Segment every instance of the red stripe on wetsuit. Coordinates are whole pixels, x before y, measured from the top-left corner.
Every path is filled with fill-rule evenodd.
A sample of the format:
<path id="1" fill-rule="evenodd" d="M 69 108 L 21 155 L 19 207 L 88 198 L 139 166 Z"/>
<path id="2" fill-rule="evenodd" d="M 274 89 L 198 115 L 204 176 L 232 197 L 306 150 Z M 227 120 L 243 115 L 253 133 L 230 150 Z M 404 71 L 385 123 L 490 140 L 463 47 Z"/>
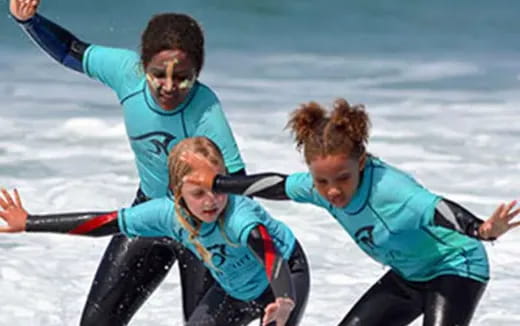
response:
<path id="1" fill-rule="evenodd" d="M 67 233 L 71 234 L 86 234 L 114 220 L 118 218 L 118 213 L 119 212 L 115 211 L 110 213 L 96 216 L 93 218 L 78 226 L 72 230 Z"/>
<path id="2" fill-rule="evenodd" d="M 274 267 L 276 259 L 276 253 L 272 239 L 264 225 L 259 225 L 258 228 L 260 232 L 264 247 L 264 258 L 266 271 L 269 282 L 272 280 Z"/>

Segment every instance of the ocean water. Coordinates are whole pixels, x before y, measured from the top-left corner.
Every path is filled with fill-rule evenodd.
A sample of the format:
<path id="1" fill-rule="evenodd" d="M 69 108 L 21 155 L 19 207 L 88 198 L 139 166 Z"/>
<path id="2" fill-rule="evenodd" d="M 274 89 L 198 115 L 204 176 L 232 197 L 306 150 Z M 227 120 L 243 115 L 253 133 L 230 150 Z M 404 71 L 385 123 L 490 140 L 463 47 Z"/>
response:
<path id="1" fill-rule="evenodd" d="M 310 99 L 329 105 L 337 96 L 366 105 L 373 122 L 370 151 L 410 173 L 434 191 L 458 201 L 485 218 L 500 202 L 520 198 L 519 165 L 520 44 L 518 40 L 520 2 L 512 1 L 368 1 L 225 1 L 80 1 L 53 0 L 42 3 L 40 12 L 70 29 L 83 40 L 93 43 L 139 49 L 139 34 L 152 14 L 167 10 L 190 13 L 203 23 L 207 39 L 207 58 L 201 80 L 215 89 L 222 101 L 250 172 L 271 170 L 289 173 L 306 169 L 284 126 L 289 112 Z M 8 16 L 8 1 L 0 1 L 0 186 L 19 189 L 26 208 L 33 213 L 116 208 L 130 204 L 138 184 L 116 96 L 103 86 L 55 63 L 33 45 Z M 0 325 L 76 325 L 91 281 L 108 239 L 36 234 L 2 235 L 0 239 Z M 290 225 L 307 251 L 312 270 L 312 286 L 309 304 L 302 325 L 336 325 L 366 289 L 387 270 L 364 255 L 327 213 L 311 206 L 285 202 L 262 201 L 272 214 Z M 520 325 L 519 291 L 520 287 L 520 229 L 487 246 L 490 258 L 492 278 L 476 312 L 472 325 Z M 132 325 L 181 325 L 178 273 L 175 267 L 165 281 L 135 316 Z"/>

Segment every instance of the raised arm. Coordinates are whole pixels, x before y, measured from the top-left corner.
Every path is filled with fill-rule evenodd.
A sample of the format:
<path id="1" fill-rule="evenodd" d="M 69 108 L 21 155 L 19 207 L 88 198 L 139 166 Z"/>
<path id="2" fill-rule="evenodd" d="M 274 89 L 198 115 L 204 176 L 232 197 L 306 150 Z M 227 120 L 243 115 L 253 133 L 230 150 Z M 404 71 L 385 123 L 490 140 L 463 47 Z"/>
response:
<path id="1" fill-rule="evenodd" d="M 7 232 L 11 233 L 20 232 L 45 232 L 69 234 L 92 236 L 101 236 L 120 233 L 118 222 L 118 211 L 102 212 L 90 212 L 72 213 L 41 215 L 31 215 L 24 209 L 19 194 L 15 188 L 13 197 L 4 189 L 2 189 L 0 199 L 0 216 L 8 225 L 0 227 L 0 232 Z"/>
<path id="2" fill-rule="evenodd" d="M 34 0 L 30 1 L 22 0 L 10 0 L 10 9 L 11 15 L 15 18 L 19 25 L 37 45 L 54 59 L 65 66 L 79 72 L 83 72 L 83 55 L 89 44 L 80 40 L 68 31 L 42 16 L 36 13 L 40 0 Z"/>
<path id="3" fill-rule="evenodd" d="M 296 300 L 296 294 L 293 283 L 290 276 L 290 270 L 287 262 L 276 249 L 274 242 L 264 225 L 259 225 L 251 231 L 248 237 L 248 246 L 253 252 L 257 258 L 265 268 L 267 277 L 276 300 L 267 306 L 263 322 L 263 326 L 275 321 L 283 326 L 288 319 L 290 314 L 294 307 Z"/>

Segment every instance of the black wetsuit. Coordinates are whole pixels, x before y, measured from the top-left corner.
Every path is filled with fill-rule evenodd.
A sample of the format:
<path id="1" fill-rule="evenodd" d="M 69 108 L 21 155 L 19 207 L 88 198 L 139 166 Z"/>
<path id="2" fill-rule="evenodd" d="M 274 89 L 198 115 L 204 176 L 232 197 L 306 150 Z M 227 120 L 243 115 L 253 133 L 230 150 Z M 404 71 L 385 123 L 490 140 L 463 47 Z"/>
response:
<path id="1" fill-rule="evenodd" d="M 391 326 L 402 326 L 407 325 L 423 314 L 423 326 L 462 326 L 469 325 L 475 309 L 486 287 L 486 283 L 479 282 L 468 278 L 452 275 L 443 275 L 426 282 L 414 282 L 408 281 L 390 270 L 367 291 L 350 310 L 339 325 L 344 326 L 374 326 L 378 325 Z"/>

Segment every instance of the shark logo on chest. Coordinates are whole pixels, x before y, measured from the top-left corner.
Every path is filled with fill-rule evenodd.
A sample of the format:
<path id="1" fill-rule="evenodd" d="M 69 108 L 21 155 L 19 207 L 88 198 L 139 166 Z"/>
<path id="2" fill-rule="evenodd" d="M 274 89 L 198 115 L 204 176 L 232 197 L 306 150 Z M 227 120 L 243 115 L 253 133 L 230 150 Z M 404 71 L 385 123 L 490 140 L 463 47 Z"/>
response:
<path id="1" fill-rule="evenodd" d="M 374 226 L 372 225 L 370 226 L 363 227 L 357 230 L 355 234 L 355 238 L 356 242 L 361 243 L 368 247 L 368 248 L 373 249 L 375 248 L 375 244 L 373 238 L 373 232 Z"/>
<path id="2" fill-rule="evenodd" d="M 161 152 L 168 156 L 168 147 L 171 142 L 177 138 L 173 135 L 166 132 L 152 132 L 137 136 L 130 136 L 131 141 L 141 141 L 148 142 L 152 147 L 148 151 L 156 155 L 161 155 Z"/>

